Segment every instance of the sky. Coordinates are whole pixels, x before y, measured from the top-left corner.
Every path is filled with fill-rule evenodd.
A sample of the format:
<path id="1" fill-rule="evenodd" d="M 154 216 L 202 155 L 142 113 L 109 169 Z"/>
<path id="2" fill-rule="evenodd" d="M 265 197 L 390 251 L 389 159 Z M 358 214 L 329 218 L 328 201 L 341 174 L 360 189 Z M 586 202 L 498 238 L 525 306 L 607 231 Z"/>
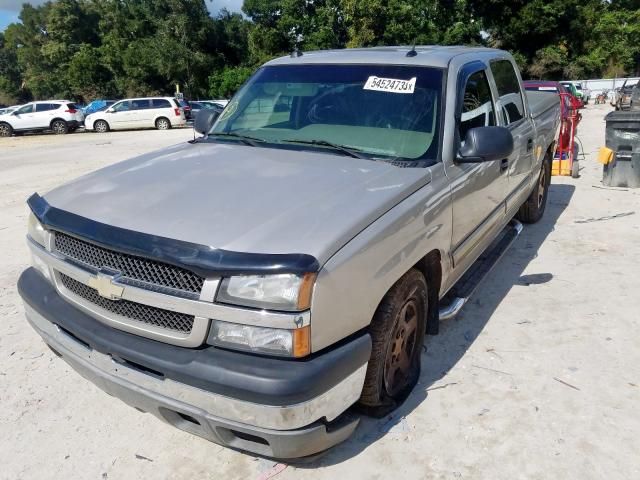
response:
<path id="1" fill-rule="evenodd" d="M 0 31 L 4 30 L 8 24 L 18 21 L 18 15 L 21 9 L 22 3 L 30 3 L 35 6 L 43 4 L 47 0 L 0 0 Z M 215 13 L 224 8 L 226 8 L 231 11 L 239 12 L 242 5 L 242 0 L 206 0 L 207 6 L 210 12 Z"/>

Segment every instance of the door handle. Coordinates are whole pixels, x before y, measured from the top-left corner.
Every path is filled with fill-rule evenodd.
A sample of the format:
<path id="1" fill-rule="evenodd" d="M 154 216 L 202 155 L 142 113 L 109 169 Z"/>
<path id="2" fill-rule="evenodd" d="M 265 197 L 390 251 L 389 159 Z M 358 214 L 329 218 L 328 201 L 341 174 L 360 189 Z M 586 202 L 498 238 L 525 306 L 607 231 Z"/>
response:
<path id="1" fill-rule="evenodd" d="M 509 165 L 509 161 L 508 158 L 506 158 L 501 160 L 500 169 L 501 172 L 503 172 L 507 170 Z"/>
<path id="2" fill-rule="evenodd" d="M 533 139 L 531 138 L 529 138 L 527 142 L 527 151 L 531 151 L 533 148 Z"/>

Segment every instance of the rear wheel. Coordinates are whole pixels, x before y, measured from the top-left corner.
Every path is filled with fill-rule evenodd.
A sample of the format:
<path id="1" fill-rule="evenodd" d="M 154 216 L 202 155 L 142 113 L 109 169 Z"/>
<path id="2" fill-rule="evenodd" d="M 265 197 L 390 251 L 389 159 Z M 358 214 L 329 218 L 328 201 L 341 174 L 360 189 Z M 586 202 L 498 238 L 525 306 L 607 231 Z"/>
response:
<path id="1" fill-rule="evenodd" d="M 104 133 L 108 132 L 110 128 L 107 122 L 103 120 L 97 120 L 94 124 L 93 128 L 95 129 L 93 130 L 99 133 Z"/>
<path id="2" fill-rule="evenodd" d="M 0 137 L 9 137 L 13 134 L 13 130 L 11 126 L 7 123 L 0 123 Z"/>
<path id="3" fill-rule="evenodd" d="M 541 167 L 536 185 L 528 198 L 523 204 L 516 215 L 517 219 L 524 223 L 535 223 L 541 219 L 545 211 L 551 174 L 551 163 L 547 157 L 545 157 Z"/>
<path id="4" fill-rule="evenodd" d="M 420 374 L 420 358 L 424 341 L 428 305 L 427 284 L 423 274 L 416 269 L 412 269 L 396 282 L 383 299 L 378 307 L 371 323 L 369 331 L 372 339 L 372 353 L 368 366 L 364 385 L 359 402 L 363 406 L 372 414 L 378 416 L 384 415 L 397 406 L 405 399 L 417 382 Z"/>
<path id="5" fill-rule="evenodd" d="M 157 129 L 160 130 L 167 130 L 171 128 L 171 124 L 169 120 L 163 117 L 161 117 L 156 120 L 155 124 Z"/>
<path id="6" fill-rule="evenodd" d="M 69 130 L 68 125 L 64 120 L 54 120 L 51 124 L 51 130 L 56 134 L 64 134 L 68 133 Z"/>

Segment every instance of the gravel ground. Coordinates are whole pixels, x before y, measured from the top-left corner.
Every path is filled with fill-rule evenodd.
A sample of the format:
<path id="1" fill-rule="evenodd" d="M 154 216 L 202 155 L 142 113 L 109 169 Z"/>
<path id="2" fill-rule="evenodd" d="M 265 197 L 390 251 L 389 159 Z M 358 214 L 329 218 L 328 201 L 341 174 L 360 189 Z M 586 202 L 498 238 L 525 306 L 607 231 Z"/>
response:
<path id="1" fill-rule="evenodd" d="M 547 212 L 542 222 L 527 228 L 456 319 L 444 323 L 439 336 L 428 339 L 421 382 L 405 404 L 389 419 L 363 421 L 353 438 L 310 465 L 287 466 L 228 450 L 173 428 L 102 393 L 55 357 L 26 323 L 16 289 L 16 279 L 29 262 L 24 240 L 27 211 L 25 200 L 33 191 L 43 192 L 74 177 L 131 156 L 192 138 L 191 130 L 32 136 L 0 140 L 0 405 L 0 479 L 80 478 L 85 479 L 171 479 L 194 478 L 227 479 L 359 478 L 640 479 L 640 351 L 636 346 L 640 333 L 640 275 L 640 191 L 601 189 L 601 167 L 595 160 L 598 147 L 604 144 L 604 117 L 610 106 L 589 106 L 579 129 L 586 155 L 579 179 L 553 177 Z"/>

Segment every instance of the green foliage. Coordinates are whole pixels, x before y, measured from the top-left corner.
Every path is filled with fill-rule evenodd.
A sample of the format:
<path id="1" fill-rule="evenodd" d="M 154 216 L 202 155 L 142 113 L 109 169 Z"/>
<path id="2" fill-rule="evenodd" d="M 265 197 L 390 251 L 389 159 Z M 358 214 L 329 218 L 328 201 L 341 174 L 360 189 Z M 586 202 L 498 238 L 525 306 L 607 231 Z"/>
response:
<path id="1" fill-rule="evenodd" d="M 630 75 L 638 73 L 640 62 L 640 1 L 633 0 L 244 0 L 243 15 L 222 10 L 214 18 L 209 15 L 205 0 L 52 0 L 36 8 L 25 2 L 20 13 L 20 21 L 10 25 L 0 35 L 0 103 L 11 103 L 37 98 L 65 97 L 87 101 L 93 98 L 172 93 L 178 83 L 188 97 L 230 97 L 261 63 L 277 56 L 288 54 L 295 49 L 306 50 L 384 45 L 445 44 L 485 45 L 511 50 L 525 77 L 550 79 Z"/>
<path id="2" fill-rule="evenodd" d="M 226 67 L 220 71 L 209 76 L 209 97 L 217 99 L 231 97 L 244 83 L 254 71 L 254 69 L 249 67 Z"/>

